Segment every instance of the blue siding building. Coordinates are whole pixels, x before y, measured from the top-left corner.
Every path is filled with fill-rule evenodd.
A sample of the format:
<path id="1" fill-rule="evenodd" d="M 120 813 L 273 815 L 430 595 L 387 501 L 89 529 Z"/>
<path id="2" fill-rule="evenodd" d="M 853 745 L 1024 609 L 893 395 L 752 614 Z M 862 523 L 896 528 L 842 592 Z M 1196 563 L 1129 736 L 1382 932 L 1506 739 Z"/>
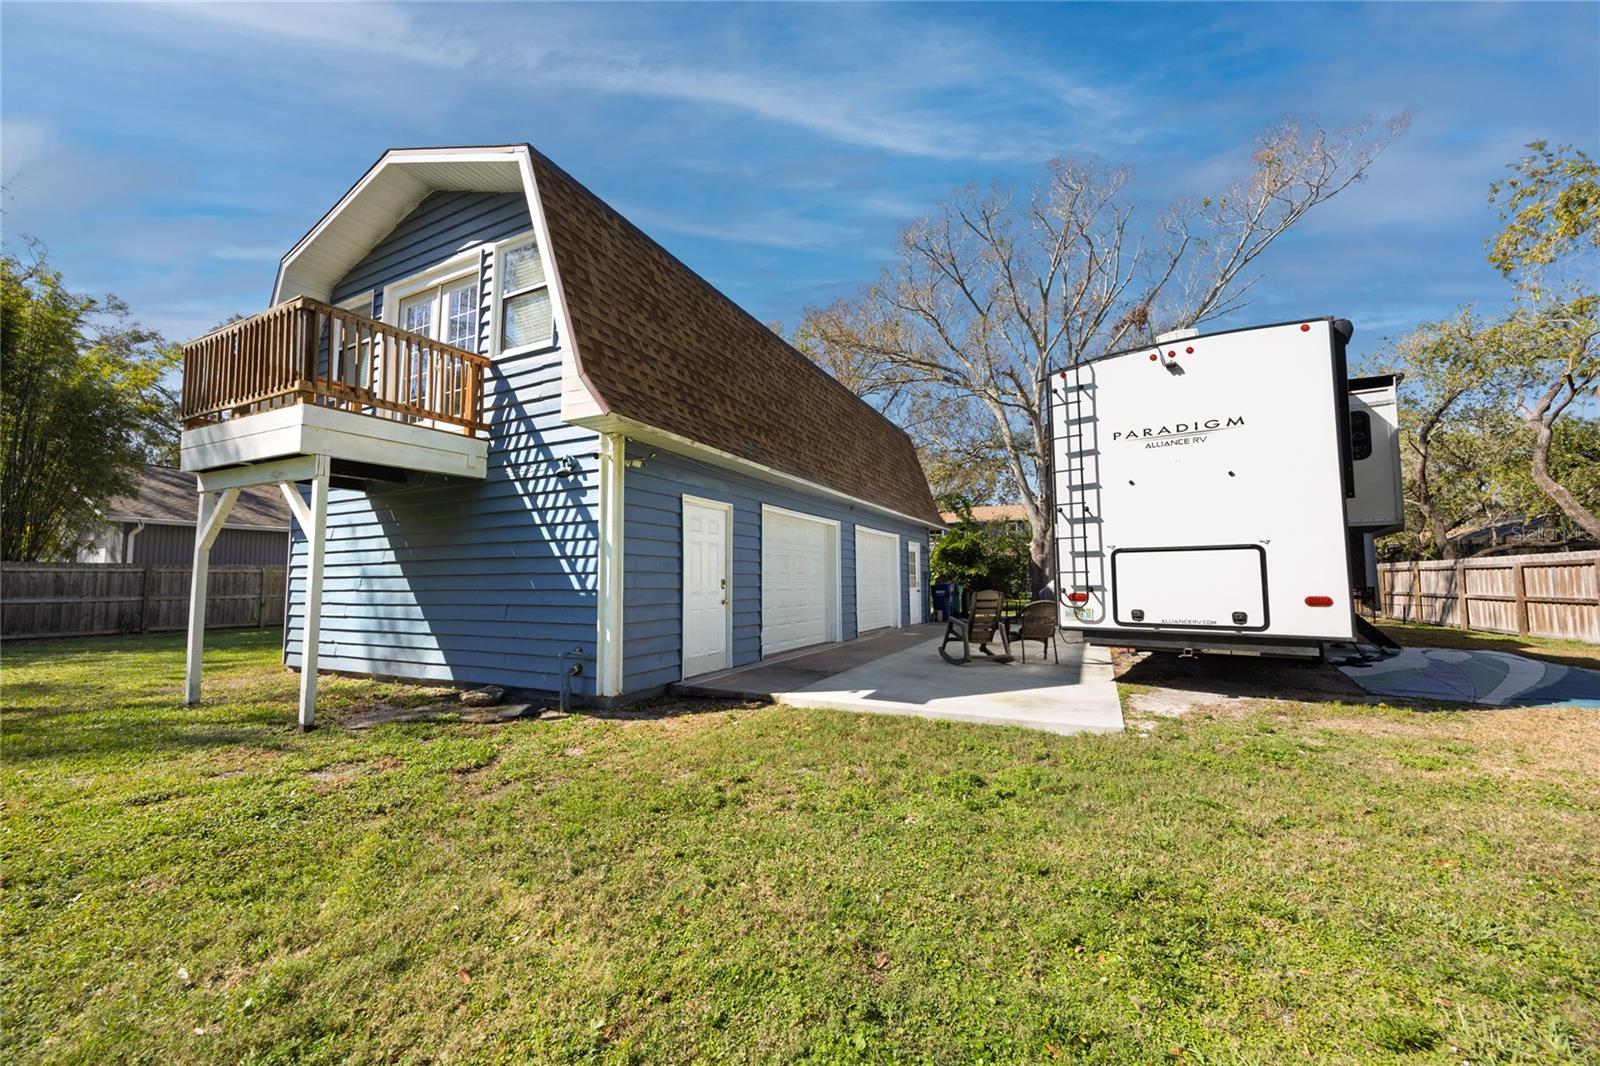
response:
<path id="1" fill-rule="evenodd" d="M 927 537 L 940 521 L 911 443 L 896 428 L 528 145 L 489 148 L 398 150 L 386 154 L 281 261 L 273 303 L 305 297 L 485 356 L 483 411 L 487 428 L 481 477 L 395 467 L 333 457 L 326 504 L 317 666 L 339 671 L 550 693 L 573 660 L 583 665 L 573 690 L 593 701 L 649 696 L 686 677 L 711 674 L 797 649 L 927 618 Z M 312 580 L 306 532 L 297 524 L 292 553 L 285 660 L 301 665 Z M 185 443 L 185 468 L 214 472 L 217 432 Z M 367 359 L 357 338 L 349 358 Z M 318 358 L 327 374 L 329 341 Z"/>

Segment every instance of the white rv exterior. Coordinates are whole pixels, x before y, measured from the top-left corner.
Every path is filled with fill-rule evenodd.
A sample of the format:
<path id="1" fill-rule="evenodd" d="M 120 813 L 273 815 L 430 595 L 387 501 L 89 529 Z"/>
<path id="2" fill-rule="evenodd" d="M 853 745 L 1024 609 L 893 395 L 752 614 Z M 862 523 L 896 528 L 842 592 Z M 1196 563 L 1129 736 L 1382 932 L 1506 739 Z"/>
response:
<path id="1" fill-rule="evenodd" d="M 1350 324 L 1322 318 L 1166 341 L 1053 372 L 1050 379 L 1057 580 L 1061 624 L 1095 642 L 1137 647 L 1317 654 L 1324 643 L 1354 638 L 1348 495 L 1358 483 L 1351 471 L 1349 405 L 1344 352 Z M 1398 522 L 1398 453 L 1395 449 L 1392 482 L 1374 475 L 1362 502 L 1371 509 L 1368 529 Z M 1386 471 L 1393 434 L 1393 379 L 1387 379 L 1389 406 L 1368 405 L 1368 421 L 1385 431 L 1382 459 L 1367 466 Z"/>

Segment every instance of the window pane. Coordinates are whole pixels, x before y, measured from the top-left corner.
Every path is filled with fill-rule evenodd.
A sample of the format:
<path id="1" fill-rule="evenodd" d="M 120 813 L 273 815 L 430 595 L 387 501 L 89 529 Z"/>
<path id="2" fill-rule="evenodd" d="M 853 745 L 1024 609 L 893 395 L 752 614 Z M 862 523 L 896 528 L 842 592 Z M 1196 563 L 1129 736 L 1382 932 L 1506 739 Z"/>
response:
<path id="1" fill-rule="evenodd" d="M 474 352 L 477 347 L 478 299 L 476 280 L 446 290 L 444 307 L 445 323 L 445 342 Z"/>
<path id="2" fill-rule="evenodd" d="M 545 283 L 543 267 L 536 244 L 532 241 L 506 250 L 503 256 L 501 286 L 500 291 L 502 295 Z"/>
<path id="3" fill-rule="evenodd" d="M 425 294 L 412 298 L 401 305 L 401 328 L 431 336 L 433 301 L 436 289 Z"/>
<path id="4" fill-rule="evenodd" d="M 548 289 L 541 289 L 534 292 L 506 299 L 504 303 L 504 316 L 502 332 L 502 347 L 506 349 L 531 345 L 547 345 L 551 342 L 552 314 Z"/>

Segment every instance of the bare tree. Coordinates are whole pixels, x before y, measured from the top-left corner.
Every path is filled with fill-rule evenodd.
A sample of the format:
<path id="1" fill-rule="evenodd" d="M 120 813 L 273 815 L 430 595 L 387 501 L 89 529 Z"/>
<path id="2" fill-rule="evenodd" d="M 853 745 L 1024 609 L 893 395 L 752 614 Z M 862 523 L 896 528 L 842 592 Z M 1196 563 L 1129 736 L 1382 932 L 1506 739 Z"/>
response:
<path id="1" fill-rule="evenodd" d="M 1219 195 L 1181 201 L 1147 223 L 1126 194 L 1131 170 L 1072 159 L 1053 160 L 1042 183 L 1024 195 L 1002 187 L 965 189 L 903 231 L 899 261 L 864 295 L 807 313 L 803 327 L 824 365 L 843 364 L 861 373 L 855 386 L 863 395 L 912 383 L 971 401 L 996 440 L 1011 488 L 1031 519 L 1031 559 L 1049 574 L 1051 525 L 1044 484 L 1048 461 L 1046 376 L 1051 369 L 1148 341 L 1164 329 L 1191 326 L 1243 307 L 1255 279 L 1251 268 L 1272 243 L 1312 209 L 1362 179 L 1378 155 L 1408 124 L 1402 114 L 1378 128 L 1370 122 L 1332 133 L 1287 121 L 1266 130 L 1258 141 L 1251 172 Z"/>

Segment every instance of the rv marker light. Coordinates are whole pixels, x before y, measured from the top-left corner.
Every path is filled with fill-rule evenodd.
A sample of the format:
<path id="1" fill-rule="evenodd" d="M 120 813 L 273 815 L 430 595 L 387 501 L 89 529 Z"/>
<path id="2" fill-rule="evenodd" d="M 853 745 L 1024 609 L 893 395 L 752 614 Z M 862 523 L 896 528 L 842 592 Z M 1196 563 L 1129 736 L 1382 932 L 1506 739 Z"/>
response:
<path id="1" fill-rule="evenodd" d="M 1301 324 L 1300 329 L 1303 332 L 1308 332 L 1311 328 L 1309 324 Z"/>
<path id="2" fill-rule="evenodd" d="M 1158 353 L 1151 353 L 1149 357 L 1150 361 L 1156 361 L 1159 357 Z"/>
<path id="3" fill-rule="evenodd" d="M 1307 606 L 1314 607 L 1329 607 L 1333 606 L 1333 598 L 1326 596 L 1307 596 L 1304 601 Z"/>

